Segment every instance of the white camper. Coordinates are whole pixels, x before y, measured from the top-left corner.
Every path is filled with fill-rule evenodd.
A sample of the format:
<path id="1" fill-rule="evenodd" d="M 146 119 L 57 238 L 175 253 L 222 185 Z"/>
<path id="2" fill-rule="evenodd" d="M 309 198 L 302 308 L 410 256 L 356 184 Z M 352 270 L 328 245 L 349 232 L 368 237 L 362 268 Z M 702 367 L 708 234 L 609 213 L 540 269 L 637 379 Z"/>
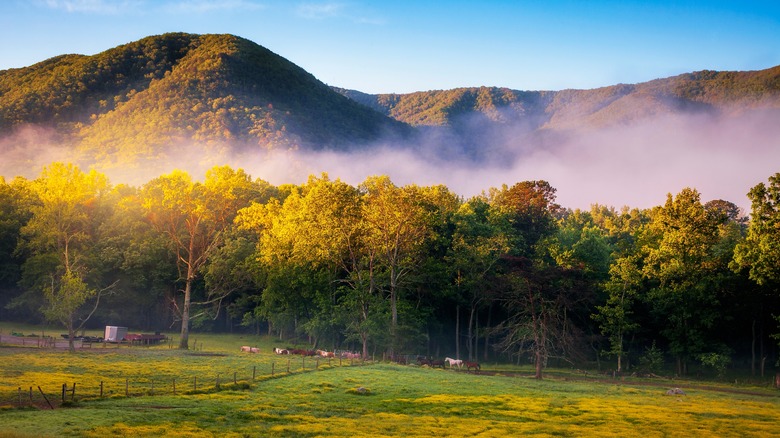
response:
<path id="1" fill-rule="evenodd" d="M 105 326 L 104 342 L 121 342 L 126 336 L 128 331 L 127 327 L 109 326 Z"/>

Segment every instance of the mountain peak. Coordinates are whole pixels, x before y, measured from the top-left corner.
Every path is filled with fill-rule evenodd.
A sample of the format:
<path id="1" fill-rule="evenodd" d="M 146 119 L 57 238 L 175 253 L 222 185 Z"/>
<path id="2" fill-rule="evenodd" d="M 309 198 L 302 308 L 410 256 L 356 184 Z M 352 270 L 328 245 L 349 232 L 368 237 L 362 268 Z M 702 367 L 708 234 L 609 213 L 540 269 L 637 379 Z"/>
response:
<path id="1" fill-rule="evenodd" d="M 343 97 L 294 64 L 267 49 L 248 40 L 232 35 L 168 33 L 141 39 L 92 56 L 64 55 L 24 68 L 0 72 L 0 129 L 6 133 L 30 123 L 53 128 L 79 146 L 80 150 L 89 155 L 107 156 L 116 154 L 129 158 L 138 154 L 151 156 L 169 146 L 192 142 L 207 145 L 228 142 L 265 148 L 318 148 L 341 147 L 375 140 L 385 132 L 403 133 L 403 125 Z"/>

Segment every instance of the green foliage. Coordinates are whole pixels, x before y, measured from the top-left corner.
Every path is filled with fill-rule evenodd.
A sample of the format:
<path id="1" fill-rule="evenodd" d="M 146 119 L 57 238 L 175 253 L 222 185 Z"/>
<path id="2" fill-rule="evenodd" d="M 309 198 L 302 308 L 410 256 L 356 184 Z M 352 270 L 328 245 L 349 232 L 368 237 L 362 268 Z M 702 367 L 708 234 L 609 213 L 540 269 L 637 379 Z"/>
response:
<path id="1" fill-rule="evenodd" d="M 97 291 L 88 287 L 73 271 L 68 271 L 62 277 L 52 281 L 52 285 L 44 290 L 44 297 L 48 306 L 42 310 L 47 320 L 53 322 L 60 322 L 67 327 L 71 328 L 74 322 L 75 313 L 90 299 L 96 296 Z"/>
<path id="2" fill-rule="evenodd" d="M 157 331 L 190 319 L 202 329 L 266 331 L 279 336 L 279 345 L 307 343 L 326 349 L 362 350 L 362 354 L 435 354 L 485 359 L 533 360 L 542 368 L 550 361 L 567 361 L 581 366 L 604 352 L 627 370 L 654 338 L 678 361 L 678 373 L 685 374 L 687 364 L 726 344 L 739 359 L 751 356 L 756 372 L 759 358 L 745 347 L 767 341 L 778 299 L 772 274 L 773 187 L 758 186 L 753 220 L 747 226 L 733 203 L 720 200 L 702 203 L 698 192 L 687 188 L 652 210 L 615 209 L 596 205 L 589 212 L 563 210 L 555 201 L 555 189 L 543 181 L 524 181 L 464 201 L 443 186 L 397 186 L 386 176 L 374 176 L 355 187 L 322 174 L 302 184 L 276 187 L 227 166 L 211 168 L 201 183 L 182 170 L 163 175 L 140 187 L 111 186 L 103 174 L 81 171 L 75 166 L 54 162 L 35 180 L 0 181 L 0 234 L 4 316 L 32 321 L 45 315 L 74 331 L 94 309 L 94 325 L 127 325 Z M 752 279 L 764 278 L 761 284 L 750 284 L 749 268 L 759 267 Z M 91 307 L 100 295 L 99 309 Z M 112 295 L 99 294 L 110 287 Z"/>
<path id="3" fill-rule="evenodd" d="M 724 378 L 726 369 L 731 362 L 731 358 L 729 352 L 710 352 L 699 355 L 699 361 L 706 367 L 710 367 L 715 371 L 718 378 Z"/>
<path id="4" fill-rule="evenodd" d="M 780 282 L 780 173 L 770 176 L 768 184 L 760 183 L 751 189 L 748 196 L 752 204 L 751 219 L 746 238 L 736 246 L 734 260 L 732 267 L 738 270 L 747 267 L 751 279 L 761 285 Z"/>
<path id="5" fill-rule="evenodd" d="M 119 165 L 133 163 L 140 158 L 156 158 L 166 154 L 171 148 L 188 143 L 214 150 L 227 144 L 238 149 L 251 145 L 263 148 L 334 147 L 371 141 L 388 132 L 404 135 L 407 131 L 403 125 L 338 94 L 289 61 L 252 42 L 230 35 L 201 35 L 171 33 L 150 37 L 91 56 L 64 55 L 24 68 L 0 72 L 0 132 L 7 133 L 29 123 L 56 128 L 66 143 L 76 144 L 82 152 L 104 164 Z"/>
<path id="6" fill-rule="evenodd" d="M 654 242 L 643 248 L 646 254 L 643 269 L 643 276 L 654 284 L 647 296 L 657 318 L 668 322 L 662 332 L 670 342 L 670 350 L 679 360 L 678 373 L 684 373 L 685 361 L 694 358 L 706 349 L 707 337 L 717 318 L 719 299 L 719 274 L 728 275 L 727 265 L 717 263 L 716 248 L 721 238 L 719 226 L 725 221 L 722 216 L 710 214 L 701 202 L 699 193 L 691 189 L 684 189 L 675 198 L 670 194 L 665 205 L 656 209 L 647 230 L 653 235 Z"/>
<path id="7" fill-rule="evenodd" d="M 652 345 L 645 348 L 644 354 L 639 358 L 639 366 L 642 373 L 647 374 L 656 374 L 662 371 L 664 363 L 664 354 L 662 350 L 657 347 L 655 341 L 653 341 Z"/>

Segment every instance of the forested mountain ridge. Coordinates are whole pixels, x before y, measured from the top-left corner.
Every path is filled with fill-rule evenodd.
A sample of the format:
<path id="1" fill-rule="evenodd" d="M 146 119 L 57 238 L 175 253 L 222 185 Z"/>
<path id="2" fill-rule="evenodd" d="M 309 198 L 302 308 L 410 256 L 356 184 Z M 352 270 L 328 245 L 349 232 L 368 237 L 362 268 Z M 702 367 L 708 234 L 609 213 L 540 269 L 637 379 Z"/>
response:
<path id="1" fill-rule="evenodd" d="M 293 63 L 257 44 L 233 35 L 202 35 L 171 33 L 141 39 L 92 56 L 70 54 L 58 56 L 28 67 L 0 71 L 0 140 L 29 126 L 55 133 L 54 142 L 80 154 L 83 162 L 120 165 L 167 154 L 173 147 L 197 145 L 208 151 L 326 149 L 344 150 L 400 137 L 407 141 L 395 144 L 413 144 L 414 125 L 418 134 L 432 130 L 445 134 L 425 139 L 439 156 L 455 152 L 472 157 L 489 157 L 498 143 L 510 151 L 534 135 L 626 124 L 664 114 L 697 113 L 737 115 L 757 109 L 780 109 L 780 66 L 753 72 L 700 71 L 638 84 L 622 84 L 589 90 L 523 91 L 494 87 L 462 88 L 401 94 L 370 94 L 326 85 Z"/>
<path id="2" fill-rule="evenodd" d="M 311 75 L 287 60 L 252 42 L 232 35 L 199 35 L 173 33 L 147 38 L 111 49 L 93 56 L 62 55 L 25 68 L 0 71 L 0 133 L 7 134 L 30 124 L 55 129 L 65 142 L 77 145 L 81 151 L 99 158 L 145 156 L 152 157 L 169 146 L 187 142 L 209 145 L 227 142 L 264 148 L 342 148 L 374 140 L 387 134 L 404 135 L 408 127 L 339 95 Z"/>
<path id="3" fill-rule="evenodd" d="M 722 72 L 705 70 L 637 84 L 621 84 L 589 90 L 523 91 L 494 87 L 464 88 L 416 92 L 405 94 L 368 94 L 353 90 L 334 88 L 339 92 L 361 103 L 398 120 L 416 126 L 455 126 L 463 122 L 462 116 L 476 114 L 496 125 L 523 122 L 531 129 L 565 129 L 595 127 L 635 121 L 648 116 L 689 112 L 706 112 L 733 115 L 757 109 L 780 109 L 780 65 L 766 70 L 741 72 L 727 71 Z"/>

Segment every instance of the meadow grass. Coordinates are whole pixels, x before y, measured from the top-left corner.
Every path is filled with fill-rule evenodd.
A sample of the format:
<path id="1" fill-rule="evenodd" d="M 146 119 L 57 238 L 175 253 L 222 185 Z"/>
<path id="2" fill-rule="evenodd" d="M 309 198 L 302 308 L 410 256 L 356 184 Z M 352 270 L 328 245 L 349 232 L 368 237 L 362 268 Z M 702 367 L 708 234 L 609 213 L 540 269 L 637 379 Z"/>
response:
<path id="1" fill-rule="evenodd" d="M 522 434 L 540 436 L 774 436 L 780 416 L 779 392 L 755 387 L 749 394 L 726 392 L 727 384 L 713 389 L 686 387 L 686 381 L 592 381 L 553 379 L 539 381 L 525 377 L 526 369 L 501 368 L 505 376 L 479 375 L 410 365 L 380 364 L 350 367 L 321 363 L 318 371 L 282 370 L 271 379 L 268 372 L 259 373 L 254 381 L 245 373 L 239 384 L 232 384 L 232 370 L 278 364 L 281 358 L 270 351 L 278 342 L 268 338 L 242 338 L 226 335 L 196 336 L 204 342 L 203 350 L 184 352 L 166 347 L 118 347 L 70 353 L 45 349 L 0 348 L 0 391 L 14 393 L 18 388 L 45 383 L 52 393 L 64 383 L 78 382 L 76 402 L 70 407 L 51 410 L 39 404 L 37 408 L 17 407 L 12 398 L 0 412 L 0 437 L 55 436 L 336 436 L 513 436 Z M 100 399 L 92 395 L 87 382 L 100 379 L 120 388 Z M 136 396 L 124 397 L 125 378 L 141 382 Z M 176 375 L 182 384 L 175 397 L 163 382 Z M 664 391 L 673 385 L 684 388 L 687 396 L 667 396 Z M 237 351 L 241 345 L 260 346 L 261 353 L 251 355 Z M 204 380 L 198 391 L 188 387 L 191 376 Z M 225 378 L 218 391 L 210 377 L 219 373 Z M 157 381 L 155 394 L 150 396 L 147 383 Z"/>

